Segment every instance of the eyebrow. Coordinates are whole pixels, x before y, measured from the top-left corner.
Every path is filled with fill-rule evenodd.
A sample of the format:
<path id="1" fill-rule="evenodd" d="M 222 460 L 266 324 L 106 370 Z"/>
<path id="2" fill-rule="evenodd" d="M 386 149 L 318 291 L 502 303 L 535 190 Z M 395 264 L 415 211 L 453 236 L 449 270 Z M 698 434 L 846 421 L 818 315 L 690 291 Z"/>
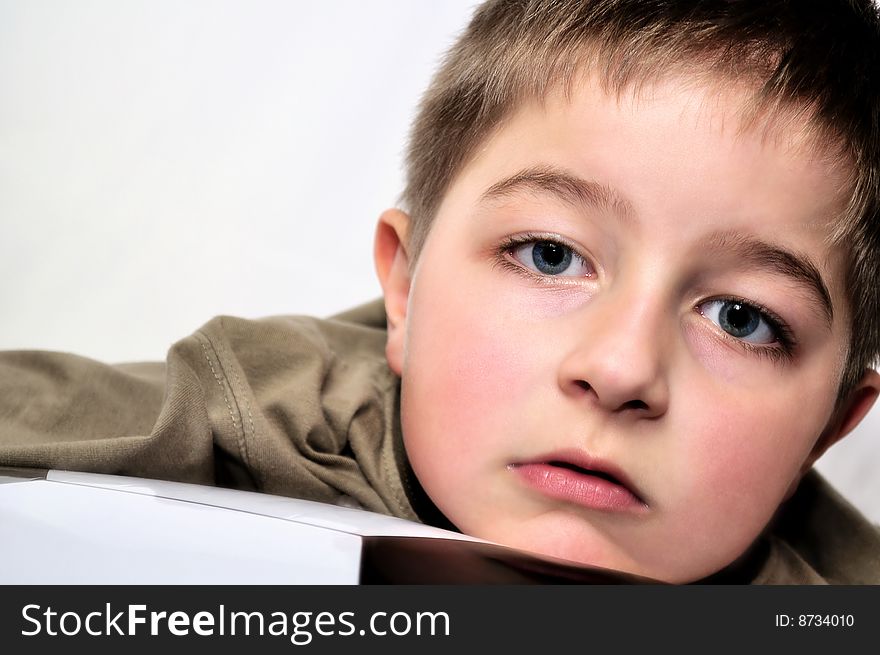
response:
<path id="1" fill-rule="evenodd" d="M 562 169 L 549 166 L 542 166 L 525 169 L 492 185 L 480 197 L 480 202 L 484 202 L 507 197 L 526 192 L 549 194 L 577 207 L 584 207 L 609 210 L 620 218 L 631 219 L 634 214 L 631 203 L 614 189 L 597 182 L 580 178 Z"/>
<path id="2" fill-rule="evenodd" d="M 525 169 L 490 186 L 480 197 L 479 203 L 511 197 L 525 192 L 551 195 L 576 207 L 607 210 L 613 215 L 628 222 L 635 221 L 635 213 L 631 203 L 612 187 L 579 177 L 559 168 L 550 166 L 538 166 Z M 829 326 L 833 323 L 834 309 L 830 294 L 818 268 L 808 256 L 750 236 L 729 231 L 716 233 L 707 237 L 706 244 L 711 250 L 722 250 L 727 254 L 737 257 L 746 266 L 780 275 L 807 290 Z"/>
<path id="3" fill-rule="evenodd" d="M 725 255 L 737 257 L 743 265 L 781 275 L 809 291 L 830 327 L 833 321 L 834 311 L 830 294 L 817 266 L 804 254 L 794 252 L 751 236 L 730 232 L 717 232 L 706 239 L 706 244 L 710 250 L 723 251 Z"/>

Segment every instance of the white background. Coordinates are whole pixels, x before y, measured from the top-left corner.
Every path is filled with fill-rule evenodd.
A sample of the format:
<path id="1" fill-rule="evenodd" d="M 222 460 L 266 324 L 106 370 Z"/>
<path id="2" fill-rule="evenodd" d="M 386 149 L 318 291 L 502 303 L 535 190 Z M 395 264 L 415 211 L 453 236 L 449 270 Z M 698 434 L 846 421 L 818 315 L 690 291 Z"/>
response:
<path id="1" fill-rule="evenodd" d="M 372 234 L 378 213 L 395 203 L 402 188 L 401 161 L 408 127 L 419 98 L 441 56 L 468 19 L 474 0 L 335 0 L 328 2 L 265 0 L 0 0 L 0 349 L 35 348 L 71 351 L 110 362 L 162 359 L 168 346 L 219 313 L 251 317 L 292 313 L 326 315 L 379 296 L 371 259 Z M 880 522 L 880 414 L 876 410 L 854 434 L 827 454 L 818 466 L 874 520 Z"/>

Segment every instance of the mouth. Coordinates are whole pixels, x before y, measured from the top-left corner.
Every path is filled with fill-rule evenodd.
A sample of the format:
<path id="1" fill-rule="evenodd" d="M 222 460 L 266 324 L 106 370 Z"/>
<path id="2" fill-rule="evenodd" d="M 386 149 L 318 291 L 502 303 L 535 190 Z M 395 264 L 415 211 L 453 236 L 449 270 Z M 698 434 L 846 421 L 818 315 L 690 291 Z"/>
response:
<path id="1" fill-rule="evenodd" d="M 615 477 L 609 473 L 599 470 L 595 470 L 582 467 L 572 463 L 560 460 L 553 460 L 546 463 L 550 466 L 558 467 L 566 469 L 586 475 L 592 475 L 618 485 L 622 486 L 626 486 Z"/>
<path id="2" fill-rule="evenodd" d="M 618 512 L 632 512 L 641 513 L 647 511 L 649 506 L 644 497 L 621 470 L 609 463 L 585 455 L 579 452 L 556 453 L 529 461 L 511 464 L 509 468 L 528 488 L 552 499 L 566 501 L 586 508 Z"/>

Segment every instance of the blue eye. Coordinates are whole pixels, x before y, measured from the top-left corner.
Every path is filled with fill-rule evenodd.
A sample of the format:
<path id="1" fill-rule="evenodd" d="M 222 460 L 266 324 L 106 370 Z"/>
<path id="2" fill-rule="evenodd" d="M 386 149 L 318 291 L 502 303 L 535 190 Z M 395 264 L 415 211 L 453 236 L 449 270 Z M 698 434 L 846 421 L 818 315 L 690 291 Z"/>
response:
<path id="1" fill-rule="evenodd" d="M 760 310 L 742 301 L 726 299 L 717 299 L 702 303 L 698 308 L 701 314 L 718 325 L 726 333 L 736 338 L 750 343 L 765 344 L 770 344 L 778 341 L 777 331 Z"/>
<path id="2" fill-rule="evenodd" d="M 520 263 L 528 269 L 542 275 L 551 276 L 577 276 L 584 277 L 592 275 L 592 269 L 581 256 L 574 252 L 570 247 L 551 240 L 537 240 L 527 242 L 512 249 L 510 254 Z"/>

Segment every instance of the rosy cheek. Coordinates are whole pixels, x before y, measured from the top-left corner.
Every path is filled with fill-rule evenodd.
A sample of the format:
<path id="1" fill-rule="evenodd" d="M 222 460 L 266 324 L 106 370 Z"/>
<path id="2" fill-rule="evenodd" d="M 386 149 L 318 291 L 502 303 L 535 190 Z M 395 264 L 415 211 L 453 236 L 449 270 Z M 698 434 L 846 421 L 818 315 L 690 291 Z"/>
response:
<path id="1" fill-rule="evenodd" d="M 694 443 L 690 450 L 693 466 L 705 472 L 707 484 L 715 484 L 715 488 L 737 490 L 745 496 L 749 490 L 766 490 L 766 494 L 784 491 L 808 454 L 830 411 L 827 400 L 832 391 L 816 383 L 811 371 L 755 358 L 721 342 L 698 324 L 687 325 L 687 336 L 693 357 L 693 365 L 681 373 L 678 388 L 689 387 L 679 395 L 700 400 L 689 407 L 690 415 L 683 419 L 693 426 L 692 433 L 699 436 L 701 443 Z M 797 388 L 801 391 L 793 396 L 791 388 Z"/>
<path id="2" fill-rule="evenodd" d="M 503 411 L 515 398 L 524 378 L 524 343 L 511 332 L 492 320 L 492 313 L 477 305 L 450 307 L 441 315 L 433 314 L 430 340 L 413 340 L 409 354 L 414 365 L 426 370 L 413 371 L 413 378 L 423 394 L 434 398 L 435 406 L 443 416 L 436 417 L 448 427 L 460 430 L 490 421 L 493 415 Z M 462 326 L 467 326 L 467 332 L 463 333 Z"/>
<path id="3" fill-rule="evenodd" d="M 667 459 L 678 468 L 678 478 L 690 482 L 679 489 L 682 496 L 676 499 L 684 507 L 692 507 L 703 524 L 734 522 L 741 528 L 759 530 L 777 506 L 804 457 L 805 441 L 800 425 L 792 425 L 791 417 L 773 398 L 760 400 L 743 392 L 738 398 L 735 392 L 729 390 L 724 397 L 702 396 L 700 409 L 694 408 L 687 422 L 686 441 L 680 448 L 680 452 Z"/>
<path id="4" fill-rule="evenodd" d="M 498 270 L 463 267 L 461 271 L 443 270 L 443 276 L 423 276 L 411 301 L 410 339 L 407 357 L 412 367 L 406 391 L 417 404 L 418 416 L 410 416 L 412 429 L 433 439 L 443 439 L 443 445 L 425 444 L 435 457 L 443 456 L 454 460 L 454 467 L 479 468 L 497 470 L 511 461 L 516 436 L 527 413 L 544 410 L 536 403 L 556 381 L 553 347 L 559 341 L 553 330 L 559 319 L 555 314 L 564 304 L 559 294 L 548 294 L 545 288 L 526 293 L 523 280 Z M 557 298 L 553 304 L 547 301 L 546 296 Z"/>

